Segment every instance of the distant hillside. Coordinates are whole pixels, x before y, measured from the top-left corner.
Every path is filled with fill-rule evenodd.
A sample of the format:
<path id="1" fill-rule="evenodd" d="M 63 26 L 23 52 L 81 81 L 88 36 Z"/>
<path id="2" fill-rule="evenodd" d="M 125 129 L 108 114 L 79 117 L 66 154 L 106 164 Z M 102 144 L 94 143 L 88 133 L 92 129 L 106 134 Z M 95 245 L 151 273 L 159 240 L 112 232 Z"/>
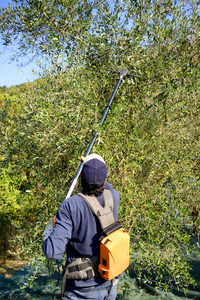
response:
<path id="1" fill-rule="evenodd" d="M 19 94 L 32 87 L 33 83 L 31 82 L 27 82 L 29 83 L 24 83 L 22 84 L 9 87 L 4 86 L 0 86 L 0 93 L 7 93 L 12 96 L 12 95 L 17 94 Z"/>

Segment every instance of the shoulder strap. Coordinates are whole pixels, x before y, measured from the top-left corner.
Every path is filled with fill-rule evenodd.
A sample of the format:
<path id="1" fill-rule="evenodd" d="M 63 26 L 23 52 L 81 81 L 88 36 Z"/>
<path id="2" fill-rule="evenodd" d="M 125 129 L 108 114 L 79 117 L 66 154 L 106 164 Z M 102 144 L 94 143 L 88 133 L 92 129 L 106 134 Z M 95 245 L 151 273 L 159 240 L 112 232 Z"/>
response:
<path id="1" fill-rule="evenodd" d="M 100 204 L 98 200 L 95 196 L 90 196 L 79 193 L 77 194 L 82 197 L 88 204 L 93 212 L 97 217 L 99 220 L 102 230 L 108 226 L 114 223 L 115 221 L 113 210 L 114 206 L 114 202 L 112 194 L 110 190 L 104 190 L 103 195 L 104 203 L 104 207 Z"/>

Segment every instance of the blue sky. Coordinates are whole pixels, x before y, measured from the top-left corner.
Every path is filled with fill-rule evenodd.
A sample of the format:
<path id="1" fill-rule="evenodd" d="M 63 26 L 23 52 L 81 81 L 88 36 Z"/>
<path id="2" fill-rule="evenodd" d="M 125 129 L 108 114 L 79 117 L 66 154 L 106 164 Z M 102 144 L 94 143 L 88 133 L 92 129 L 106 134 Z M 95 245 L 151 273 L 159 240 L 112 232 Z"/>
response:
<path id="1" fill-rule="evenodd" d="M 12 49 L 11 46 L 9 49 L 5 49 L 5 46 L 2 45 L 2 41 L 0 36 L 0 86 L 4 86 L 5 84 L 8 88 L 9 87 L 13 85 L 16 85 L 27 82 L 31 82 L 35 80 L 38 76 L 39 68 L 37 67 L 36 62 L 33 62 L 28 65 L 24 67 L 19 67 L 16 62 L 12 62 L 11 63 L 10 58 L 15 48 Z M 11 1 L 7 0 L 0 0 L 0 7 L 4 7 Z M 36 74 L 32 74 L 33 69 Z"/>
<path id="2" fill-rule="evenodd" d="M 10 50 L 6 50 L 6 52 L 1 44 L 0 46 L 0 53 L 1 51 L 0 58 L 0 86 L 4 86 L 5 85 L 8 87 L 15 85 L 18 85 L 22 83 L 35 81 L 34 80 L 38 77 L 38 69 L 35 63 L 34 61 L 30 64 L 24 67 L 19 67 L 15 61 L 14 62 L 10 62 L 10 57 L 12 53 L 12 51 Z M 36 72 L 36 74 L 35 75 L 32 71 Z"/>

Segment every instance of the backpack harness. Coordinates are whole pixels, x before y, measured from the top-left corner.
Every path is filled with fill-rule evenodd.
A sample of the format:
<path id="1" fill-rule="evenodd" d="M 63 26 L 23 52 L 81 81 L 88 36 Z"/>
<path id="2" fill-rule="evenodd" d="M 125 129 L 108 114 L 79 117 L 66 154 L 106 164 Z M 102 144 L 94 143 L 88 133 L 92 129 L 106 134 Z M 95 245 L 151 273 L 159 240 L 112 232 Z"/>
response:
<path id="1" fill-rule="evenodd" d="M 84 256 L 77 258 L 66 266 L 63 272 L 62 291 L 62 296 L 64 293 L 66 283 L 66 279 L 81 280 L 86 280 L 91 278 L 100 274 L 103 279 L 107 280 L 111 280 L 116 277 L 120 275 L 129 265 L 129 242 L 130 238 L 128 232 L 121 227 L 120 223 L 115 221 L 113 210 L 114 208 L 114 202 L 112 194 L 110 190 L 104 190 L 103 194 L 104 206 L 101 205 L 98 200 L 95 196 L 90 196 L 80 193 L 76 194 L 84 199 L 91 209 L 94 214 L 98 219 L 100 223 L 102 230 L 102 235 L 99 240 L 100 240 L 100 257 L 96 256 Z"/>

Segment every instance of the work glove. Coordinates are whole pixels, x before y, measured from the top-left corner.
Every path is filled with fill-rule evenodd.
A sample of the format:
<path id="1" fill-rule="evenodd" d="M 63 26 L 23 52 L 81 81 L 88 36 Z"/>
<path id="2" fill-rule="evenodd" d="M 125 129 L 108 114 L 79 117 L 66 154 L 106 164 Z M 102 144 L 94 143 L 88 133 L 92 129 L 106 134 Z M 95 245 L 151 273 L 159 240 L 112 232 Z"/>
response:
<path id="1" fill-rule="evenodd" d="M 53 231 L 53 227 L 54 229 L 53 224 L 53 220 L 52 216 L 49 220 L 49 223 L 46 227 L 42 235 L 43 235 L 44 240 L 46 240 L 50 235 Z"/>

